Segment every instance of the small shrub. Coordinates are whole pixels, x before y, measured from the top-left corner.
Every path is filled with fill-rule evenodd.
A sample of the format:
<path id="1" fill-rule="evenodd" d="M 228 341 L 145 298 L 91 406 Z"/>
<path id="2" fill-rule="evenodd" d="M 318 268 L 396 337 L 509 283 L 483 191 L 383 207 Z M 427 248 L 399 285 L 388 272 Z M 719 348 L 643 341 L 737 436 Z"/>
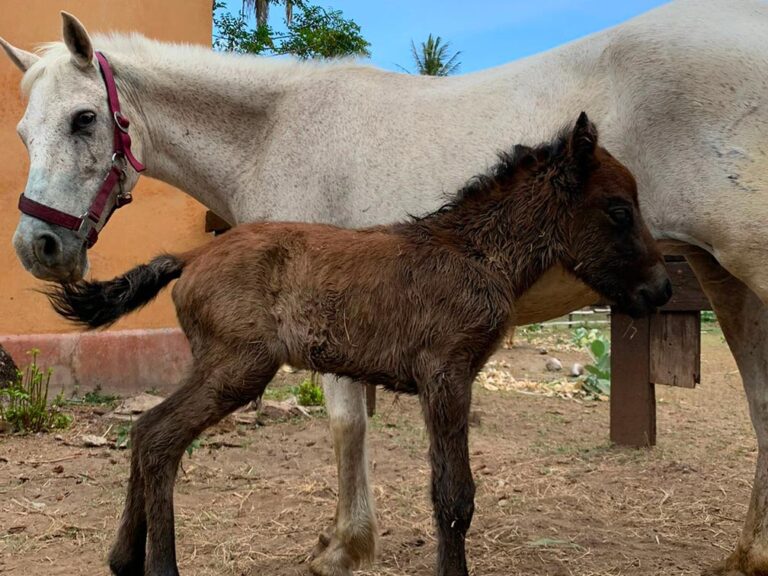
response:
<path id="1" fill-rule="evenodd" d="M 193 440 L 191 444 L 186 448 L 186 452 L 189 458 L 190 457 L 191 458 L 195 450 L 199 449 L 201 446 L 201 441 L 198 437 L 197 439 Z"/>
<path id="2" fill-rule="evenodd" d="M 702 310 L 701 313 L 701 323 L 716 323 L 717 321 L 716 315 L 714 311 L 708 310 Z"/>
<path id="3" fill-rule="evenodd" d="M 28 366 L 23 370 L 18 371 L 16 380 L 11 382 L 8 387 L 0 390 L 0 421 L 5 421 L 13 432 L 37 432 L 68 427 L 71 422 L 71 417 L 61 412 L 61 408 L 66 404 L 62 393 L 58 394 L 49 405 L 48 401 L 50 380 L 52 375 L 52 369 L 42 369 L 37 362 L 38 350 L 33 350 L 27 354 L 31 357 Z"/>
<path id="4" fill-rule="evenodd" d="M 296 388 L 295 393 L 299 405 L 304 406 L 322 406 L 324 403 L 324 395 L 322 387 L 316 382 L 316 378 L 312 377 L 306 379 Z"/>
<path id="5" fill-rule="evenodd" d="M 123 424 L 118 427 L 116 433 L 116 437 L 115 446 L 119 449 L 126 449 L 130 447 L 130 436 L 131 426 L 127 424 Z"/>
<path id="6" fill-rule="evenodd" d="M 571 329 L 571 343 L 580 348 L 589 348 L 589 345 L 594 341 L 602 338 L 601 332 L 595 328 L 590 329 L 584 326 Z"/>
<path id="7" fill-rule="evenodd" d="M 593 358 L 593 363 L 585 365 L 585 369 L 588 373 L 584 378 L 583 383 L 583 387 L 585 391 L 596 396 L 601 395 L 606 396 L 610 394 L 611 374 L 610 342 L 601 335 L 589 343 L 589 351 Z"/>
<path id="8" fill-rule="evenodd" d="M 82 397 L 81 402 L 85 404 L 101 406 L 103 405 L 110 406 L 114 406 L 120 400 L 119 396 L 103 393 L 101 387 L 97 386 L 94 390 L 88 392 Z"/>
<path id="9" fill-rule="evenodd" d="M 543 331 L 544 326 L 540 323 L 536 323 L 524 326 L 519 329 L 522 334 L 529 343 L 536 337 L 536 335 L 540 335 Z"/>

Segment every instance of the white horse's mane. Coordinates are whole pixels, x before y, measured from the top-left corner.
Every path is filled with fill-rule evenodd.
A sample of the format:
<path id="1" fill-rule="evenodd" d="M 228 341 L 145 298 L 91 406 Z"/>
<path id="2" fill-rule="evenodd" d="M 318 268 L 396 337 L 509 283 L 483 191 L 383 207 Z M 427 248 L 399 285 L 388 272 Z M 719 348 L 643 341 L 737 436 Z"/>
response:
<path id="1" fill-rule="evenodd" d="M 111 53 L 128 59 L 133 62 L 148 62 L 155 61 L 172 62 L 181 67 L 187 65 L 199 68 L 215 69 L 237 62 L 239 67 L 250 66 L 254 67 L 254 72 L 282 71 L 294 74 L 311 74 L 319 70 L 326 70 L 330 68 L 357 68 L 370 67 L 351 58 L 342 58 L 331 60 L 315 60 L 301 61 L 291 57 L 278 57 L 218 52 L 206 46 L 193 44 L 162 42 L 148 38 L 138 33 L 93 34 L 92 39 L 95 50 L 103 50 L 108 57 Z M 70 60 L 70 52 L 62 41 L 40 44 L 35 51 L 41 58 L 28 69 L 22 80 L 21 87 L 24 94 L 28 95 L 33 84 L 44 74 L 54 73 Z"/>

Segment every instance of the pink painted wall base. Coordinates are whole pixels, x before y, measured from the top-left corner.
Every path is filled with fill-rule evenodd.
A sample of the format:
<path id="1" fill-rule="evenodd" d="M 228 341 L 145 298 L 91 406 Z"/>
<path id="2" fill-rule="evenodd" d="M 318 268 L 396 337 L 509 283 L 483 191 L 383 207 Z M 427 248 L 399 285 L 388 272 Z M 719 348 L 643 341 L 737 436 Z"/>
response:
<path id="1" fill-rule="evenodd" d="M 76 391 L 81 395 L 100 387 L 106 393 L 128 396 L 150 390 L 167 393 L 176 388 L 191 360 L 191 354 L 187 340 L 181 329 L 159 329 L 60 334 L 0 335 L 0 342 L 22 370 L 29 362 L 28 352 L 33 349 L 41 350 L 37 361 L 42 367 L 53 369 L 50 392 L 54 395 L 63 389 L 66 395 Z"/>

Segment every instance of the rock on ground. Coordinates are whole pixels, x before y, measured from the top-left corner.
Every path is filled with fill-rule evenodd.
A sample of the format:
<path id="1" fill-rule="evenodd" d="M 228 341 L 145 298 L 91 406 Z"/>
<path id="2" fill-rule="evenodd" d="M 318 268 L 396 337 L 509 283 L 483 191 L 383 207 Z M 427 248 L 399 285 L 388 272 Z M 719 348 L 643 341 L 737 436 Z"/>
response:
<path id="1" fill-rule="evenodd" d="M 550 357 L 546 362 L 546 369 L 551 372 L 562 371 L 562 364 L 560 360 L 554 357 Z"/>

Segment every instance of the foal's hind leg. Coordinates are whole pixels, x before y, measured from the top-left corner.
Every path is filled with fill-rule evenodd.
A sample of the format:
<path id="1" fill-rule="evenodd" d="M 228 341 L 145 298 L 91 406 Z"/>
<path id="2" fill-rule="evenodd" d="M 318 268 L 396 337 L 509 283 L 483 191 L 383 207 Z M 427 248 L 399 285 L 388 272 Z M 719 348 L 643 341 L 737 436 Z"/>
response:
<path id="1" fill-rule="evenodd" d="M 468 446 L 468 419 L 471 400 L 472 375 L 468 372 L 437 368 L 420 387 L 419 394 L 426 425 L 430 438 L 429 454 L 432 471 L 432 499 L 438 535 L 438 552 L 436 574 L 440 576 L 467 576 L 468 572 L 465 554 L 465 536 L 470 526 L 474 511 L 475 487 L 470 466 Z"/>
<path id="2" fill-rule="evenodd" d="M 328 535 L 321 535 L 316 551 L 316 556 L 310 567 L 313 573 L 322 576 L 348 576 L 354 568 L 372 561 L 375 553 L 376 526 L 373 502 L 369 484 L 366 439 L 367 419 L 363 384 L 349 379 L 325 375 L 323 379 L 327 410 L 329 415 L 336 457 L 339 488 L 335 525 Z"/>
<path id="3" fill-rule="evenodd" d="M 178 576 L 175 548 L 173 498 L 174 483 L 179 464 L 186 448 L 199 434 L 239 407 L 260 396 L 277 369 L 277 364 L 264 361 L 254 367 L 252 358 L 243 356 L 211 368 L 209 363 L 196 362 L 196 370 L 184 386 L 165 401 L 145 414 L 136 424 L 136 436 L 141 469 L 145 480 L 145 507 L 147 518 L 147 541 L 146 576 Z"/>

